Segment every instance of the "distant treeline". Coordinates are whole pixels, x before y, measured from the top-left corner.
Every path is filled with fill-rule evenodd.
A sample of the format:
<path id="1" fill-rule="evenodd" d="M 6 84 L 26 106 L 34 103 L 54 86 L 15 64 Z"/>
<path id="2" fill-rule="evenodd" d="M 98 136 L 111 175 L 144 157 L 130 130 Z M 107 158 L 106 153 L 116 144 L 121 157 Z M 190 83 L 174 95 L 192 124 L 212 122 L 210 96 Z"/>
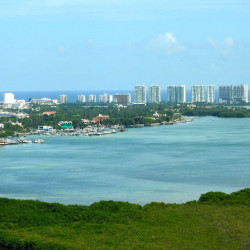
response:
<path id="1" fill-rule="evenodd" d="M 66 206 L 56 203 L 48 203 L 37 201 L 19 200 L 0 198 L 0 247 L 14 249 L 250 249 L 250 229 L 249 225 L 250 215 L 250 189 L 248 188 L 231 194 L 227 194 L 220 192 L 210 192 L 202 195 L 198 201 L 193 201 L 182 204 L 168 204 L 155 202 L 142 206 L 126 202 L 100 201 L 89 206 L 71 205 Z"/>
<path id="2" fill-rule="evenodd" d="M 236 108 L 216 107 L 212 107 L 214 106 L 208 107 L 204 107 L 200 106 L 202 107 L 188 108 L 186 107 L 182 109 L 182 113 L 183 115 L 192 116 L 215 116 L 225 118 L 239 118 L 250 117 L 250 109 L 242 108 Z"/>
<path id="3" fill-rule="evenodd" d="M 94 106 L 93 104 L 75 104 L 63 104 L 55 106 L 37 105 L 32 105 L 32 108 L 23 111 L 29 114 L 29 118 L 19 119 L 21 118 L 0 118 L 0 123 L 5 123 L 5 128 L 0 130 L 0 137 L 12 136 L 15 132 L 20 133 L 35 129 L 44 125 L 51 126 L 56 129 L 60 129 L 58 123 L 61 121 L 72 121 L 74 128 L 84 128 L 86 125 L 82 123 L 81 119 L 87 119 L 91 120 L 100 114 L 109 116 L 109 118 L 103 122 L 106 125 L 123 125 L 127 127 L 136 125 L 137 124 L 151 125 L 153 123 L 167 122 L 179 117 L 177 114 L 189 116 L 206 116 L 229 117 L 234 117 L 239 118 L 250 117 L 250 109 L 242 108 L 219 106 L 210 106 L 206 104 L 195 106 L 193 107 L 187 104 L 172 104 L 168 103 L 139 105 L 133 105 L 125 107 L 116 107 L 115 104 Z M 21 122 L 23 126 L 21 127 L 7 123 L 9 120 L 13 121 L 17 121 Z M 56 111 L 54 115 L 42 114 L 48 111 Z M 160 116 L 154 116 L 155 112 Z"/>

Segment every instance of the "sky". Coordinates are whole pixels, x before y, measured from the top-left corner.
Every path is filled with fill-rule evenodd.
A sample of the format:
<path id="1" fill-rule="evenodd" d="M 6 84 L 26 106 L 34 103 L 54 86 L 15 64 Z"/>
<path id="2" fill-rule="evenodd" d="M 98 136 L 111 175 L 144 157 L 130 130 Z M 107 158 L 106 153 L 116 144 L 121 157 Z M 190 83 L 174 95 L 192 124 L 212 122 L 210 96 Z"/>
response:
<path id="1" fill-rule="evenodd" d="M 171 84 L 184 84 L 188 87 L 197 84 L 250 84 L 250 0 L 144 0 L 4 0 L 0 0 L 0 91 L 89 90 L 129 90 L 139 83 L 148 86 L 158 84 L 164 89 Z"/>

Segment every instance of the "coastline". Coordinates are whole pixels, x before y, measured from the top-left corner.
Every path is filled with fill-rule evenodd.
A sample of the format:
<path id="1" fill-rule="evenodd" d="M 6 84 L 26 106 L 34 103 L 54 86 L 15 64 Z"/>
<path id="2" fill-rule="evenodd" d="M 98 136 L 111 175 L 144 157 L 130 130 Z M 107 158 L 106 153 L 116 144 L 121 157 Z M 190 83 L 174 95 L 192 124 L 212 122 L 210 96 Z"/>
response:
<path id="1" fill-rule="evenodd" d="M 0 146 L 11 145 L 13 145 L 25 143 L 37 143 L 34 141 L 30 141 L 32 140 L 21 138 L 24 137 L 22 136 L 27 137 L 35 135 L 40 136 L 52 136 L 50 137 L 59 136 L 100 136 L 112 134 L 120 132 L 126 132 L 125 128 L 135 128 L 155 126 L 168 125 L 173 125 L 177 124 L 182 123 L 192 122 L 195 119 L 192 117 L 186 117 L 184 116 L 179 119 L 175 119 L 175 120 L 169 122 L 153 123 L 149 125 L 141 124 L 134 124 L 136 125 L 126 127 L 122 125 L 106 126 L 88 126 L 84 129 L 79 129 L 61 130 L 41 131 L 37 130 L 11 137 L 13 139 L 5 138 L 0 139 Z M 44 140 L 45 139 L 39 138 L 40 140 Z"/>

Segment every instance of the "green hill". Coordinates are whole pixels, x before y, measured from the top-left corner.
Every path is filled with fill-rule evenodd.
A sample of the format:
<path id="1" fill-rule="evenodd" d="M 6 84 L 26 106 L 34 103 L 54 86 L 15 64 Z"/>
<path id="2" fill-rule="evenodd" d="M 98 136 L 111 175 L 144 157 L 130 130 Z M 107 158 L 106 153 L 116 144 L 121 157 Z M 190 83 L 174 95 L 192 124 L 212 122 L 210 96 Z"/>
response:
<path id="1" fill-rule="evenodd" d="M 101 201 L 88 206 L 53 204 L 37 201 L 0 198 L 0 249 L 7 249 L 250 249 L 250 189 L 248 188 L 231 194 L 226 194 L 219 192 L 211 192 L 201 195 L 200 201 L 193 201 L 182 204 L 153 203 L 142 206 L 125 202 Z"/>

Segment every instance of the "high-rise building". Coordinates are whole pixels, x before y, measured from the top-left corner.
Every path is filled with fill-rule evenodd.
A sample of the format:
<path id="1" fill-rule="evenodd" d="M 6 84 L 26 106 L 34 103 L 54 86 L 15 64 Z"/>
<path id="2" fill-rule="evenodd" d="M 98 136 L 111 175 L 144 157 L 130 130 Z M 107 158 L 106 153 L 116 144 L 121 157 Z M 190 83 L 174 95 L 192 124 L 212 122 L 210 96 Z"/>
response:
<path id="1" fill-rule="evenodd" d="M 80 103 L 85 103 L 86 100 L 85 95 L 79 94 L 81 95 L 77 95 L 77 102 Z"/>
<path id="2" fill-rule="evenodd" d="M 16 102 L 15 97 L 14 99 L 14 94 L 12 93 L 4 93 L 4 104 L 12 104 Z"/>
<path id="3" fill-rule="evenodd" d="M 96 95 L 88 95 L 88 102 L 96 102 Z"/>
<path id="4" fill-rule="evenodd" d="M 149 103 L 160 103 L 161 101 L 161 89 L 159 85 L 153 85 L 149 87 Z"/>
<path id="5" fill-rule="evenodd" d="M 60 95 L 59 98 L 60 103 L 62 104 L 66 104 L 67 102 L 67 95 Z"/>
<path id="6" fill-rule="evenodd" d="M 177 85 L 176 88 L 176 102 L 179 103 L 185 103 L 186 101 L 186 86 L 184 85 Z"/>
<path id="7" fill-rule="evenodd" d="M 113 95 L 112 95 L 105 93 L 106 94 L 99 95 L 99 102 L 105 103 L 109 103 L 113 102 Z"/>
<path id="8" fill-rule="evenodd" d="M 118 93 L 114 95 L 114 103 L 123 104 L 123 105 L 127 105 L 131 104 L 131 94 L 128 93 L 124 94 L 120 94 Z"/>
<path id="9" fill-rule="evenodd" d="M 191 87 L 191 99 L 192 103 L 203 102 L 205 102 L 205 86 L 203 85 L 195 85 Z"/>
<path id="10" fill-rule="evenodd" d="M 246 84 L 243 84 L 239 85 L 220 85 L 219 88 L 219 102 L 222 103 L 231 103 L 244 102 L 248 102 L 248 85 Z"/>
<path id="11" fill-rule="evenodd" d="M 215 101 L 215 90 L 214 85 L 208 85 L 207 88 L 207 103 L 214 103 Z"/>
<path id="12" fill-rule="evenodd" d="M 176 99 L 176 86 L 174 85 L 171 85 L 167 86 L 167 101 L 173 103 L 177 102 Z"/>
<path id="13" fill-rule="evenodd" d="M 145 85 L 136 85 L 134 88 L 134 103 L 143 104 L 141 103 L 146 103 L 146 89 Z"/>
<path id="14" fill-rule="evenodd" d="M 233 86 L 231 85 L 219 85 L 219 103 L 228 103 L 232 102 L 232 92 Z"/>
<path id="15" fill-rule="evenodd" d="M 167 88 L 167 100 L 168 102 L 179 103 L 185 103 L 186 101 L 186 86 L 184 85 L 169 85 Z"/>
<path id="16" fill-rule="evenodd" d="M 233 102 L 248 102 L 248 85 L 246 84 L 243 84 L 239 85 L 233 85 L 232 90 L 232 94 Z"/>

